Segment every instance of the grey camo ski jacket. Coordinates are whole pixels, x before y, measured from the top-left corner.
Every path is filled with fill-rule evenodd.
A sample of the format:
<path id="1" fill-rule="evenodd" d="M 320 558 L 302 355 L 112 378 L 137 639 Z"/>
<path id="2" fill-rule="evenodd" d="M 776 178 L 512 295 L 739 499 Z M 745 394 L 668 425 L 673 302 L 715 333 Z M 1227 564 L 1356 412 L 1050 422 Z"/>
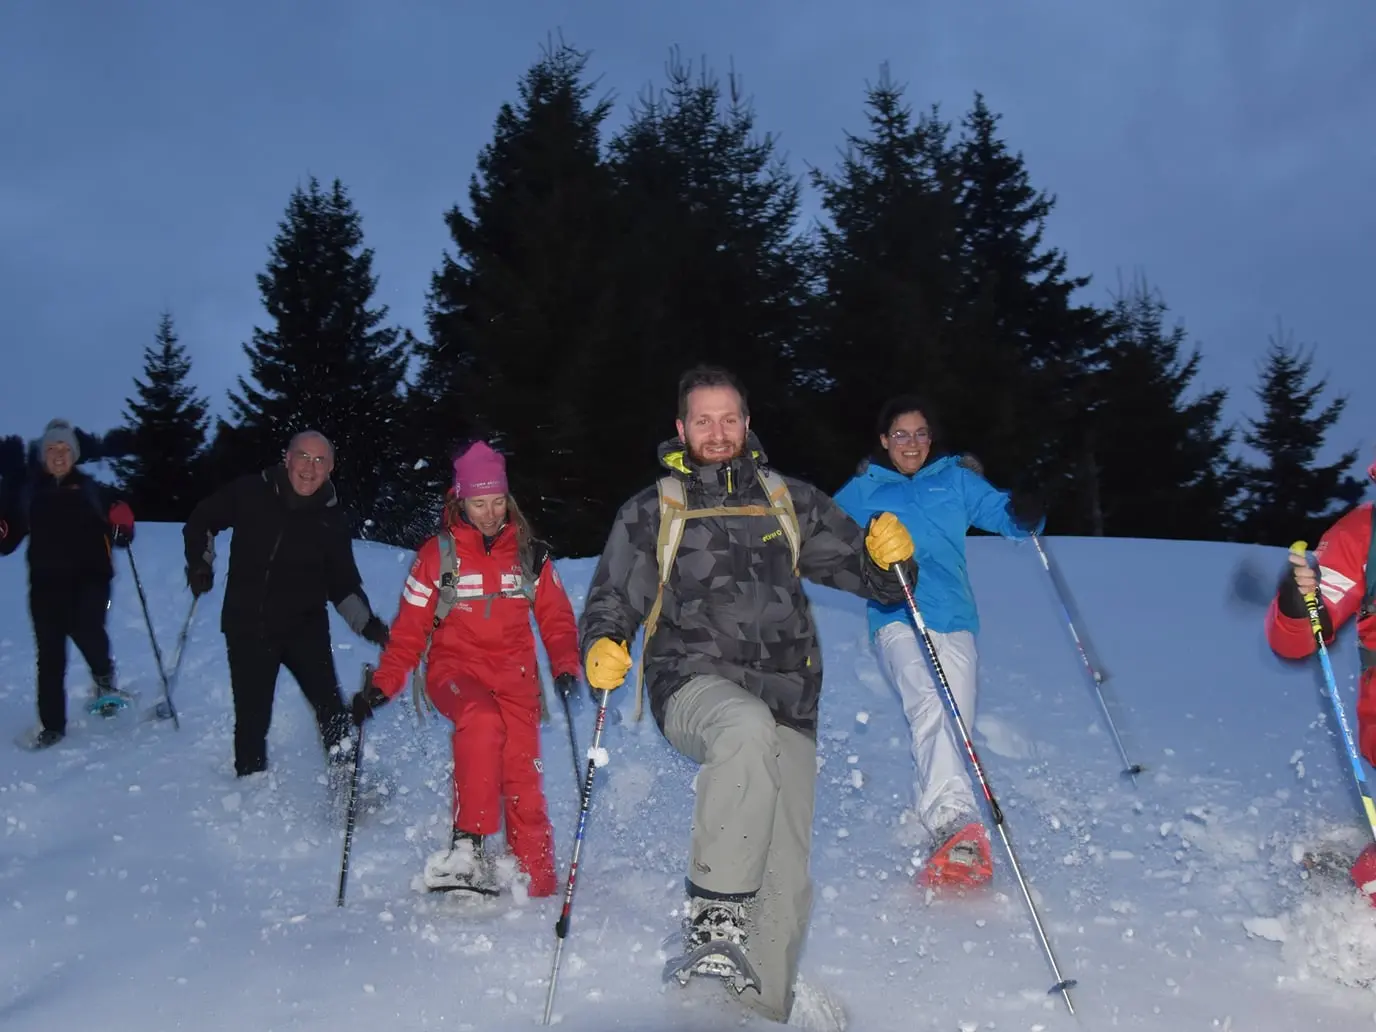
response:
<path id="1" fill-rule="evenodd" d="M 791 548 L 775 517 L 740 515 L 707 517 L 688 520 L 644 661 L 645 686 L 656 722 L 663 730 L 666 700 L 693 675 L 713 674 L 729 679 L 765 701 L 778 722 L 815 737 L 823 669 L 817 630 L 801 578 L 886 604 L 900 603 L 904 597 L 895 571 L 882 571 L 869 557 L 864 544 L 865 531 L 823 492 L 808 483 L 785 477 L 800 526 L 799 572 L 794 573 Z M 657 546 L 660 520 L 657 488 L 653 485 L 632 497 L 619 510 L 593 578 L 580 621 L 580 646 L 583 658 L 601 636 L 631 644 L 652 607 L 658 590 Z M 769 503 L 755 470 L 768 462 L 753 433 L 744 455 L 728 463 L 694 466 L 677 438 L 660 445 L 660 463 L 683 482 L 689 509 Z"/>

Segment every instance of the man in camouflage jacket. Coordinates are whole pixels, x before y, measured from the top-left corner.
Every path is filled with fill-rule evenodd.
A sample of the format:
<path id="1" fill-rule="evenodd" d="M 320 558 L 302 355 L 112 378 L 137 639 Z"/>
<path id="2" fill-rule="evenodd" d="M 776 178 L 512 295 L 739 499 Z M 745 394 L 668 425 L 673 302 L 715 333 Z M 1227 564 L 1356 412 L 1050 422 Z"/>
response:
<path id="1" fill-rule="evenodd" d="M 741 1000 L 774 1021 L 787 1022 L 793 1002 L 794 980 L 811 904 L 809 865 L 816 770 L 816 739 L 823 658 L 802 578 L 891 605 L 905 599 L 893 564 L 904 563 L 914 584 L 911 537 L 892 514 L 879 514 L 864 531 L 823 492 L 799 480 L 785 478 L 799 528 L 797 559 L 777 517 L 726 513 L 688 520 L 663 596 L 657 627 L 644 648 L 644 676 L 656 722 L 673 748 L 699 763 L 687 885 L 689 898 L 688 951 L 719 938 L 738 944 L 759 982 Z M 767 468 L 762 446 L 750 431 L 744 391 L 726 371 L 699 367 L 680 380 L 678 436 L 660 447 L 660 462 L 683 483 L 688 510 L 771 505 L 757 472 Z M 659 595 L 660 500 L 653 485 L 622 505 L 592 581 L 579 628 L 588 683 L 598 691 L 616 688 L 631 668 L 629 646 Z M 740 966 L 728 958 L 710 957 L 691 970 L 739 982 Z"/>

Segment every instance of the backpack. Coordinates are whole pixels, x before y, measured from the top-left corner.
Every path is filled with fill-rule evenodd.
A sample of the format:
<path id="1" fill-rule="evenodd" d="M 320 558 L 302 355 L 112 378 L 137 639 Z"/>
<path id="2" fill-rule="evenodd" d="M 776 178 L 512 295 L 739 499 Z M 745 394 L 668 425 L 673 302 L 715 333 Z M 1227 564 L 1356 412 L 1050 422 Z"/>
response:
<path id="1" fill-rule="evenodd" d="M 431 626 L 419 661 L 412 676 L 413 701 L 418 717 L 423 719 L 422 698 L 427 709 L 435 710 L 424 689 L 426 666 L 434 634 L 453 608 L 458 599 L 456 583 L 460 566 L 453 534 L 446 529 L 437 538 L 441 562 L 441 574 L 437 600 Z M 489 615 L 493 600 L 500 598 L 524 597 L 532 608 L 535 602 L 536 582 L 548 557 L 547 550 L 538 542 L 533 571 L 524 569 L 523 565 L 521 581 L 518 587 L 477 596 L 473 599 L 486 601 Z M 541 691 L 541 722 L 549 718 L 543 691 Z"/>
<path id="2" fill-rule="evenodd" d="M 636 701 L 633 719 L 638 722 L 642 717 L 644 663 L 650 641 L 660 617 L 664 595 L 688 519 L 740 515 L 776 518 L 791 549 L 794 575 L 798 576 L 798 564 L 801 545 L 801 530 L 789 490 L 782 476 L 775 471 L 756 468 L 757 477 L 769 500 L 769 505 L 716 506 L 689 510 L 683 481 L 669 474 L 658 481 L 660 521 L 656 550 L 658 565 L 658 584 L 656 597 L 644 622 L 645 631 L 636 682 Z"/>

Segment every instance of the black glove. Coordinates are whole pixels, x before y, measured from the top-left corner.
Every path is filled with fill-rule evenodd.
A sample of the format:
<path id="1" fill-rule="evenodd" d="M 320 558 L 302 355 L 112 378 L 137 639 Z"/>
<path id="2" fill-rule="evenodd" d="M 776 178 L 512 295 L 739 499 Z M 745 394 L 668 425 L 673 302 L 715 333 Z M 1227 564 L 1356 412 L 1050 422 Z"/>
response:
<path id="1" fill-rule="evenodd" d="M 375 710 L 388 702 L 388 697 L 369 679 L 365 687 L 353 696 L 350 703 L 350 713 L 354 724 L 360 726 L 373 715 Z"/>
<path id="2" fill-rule="evenodd" d="M 186 571 L 187 583 L 194 596 L 198 597 L 209 592 L 213 586 L 213 570 L 209 565 L 202 562 L 188 564 Z"/>
<path id="3" fill-rule="evenodd" d="M 564 673 L 557 676 L 554 680 L 555 687 L 566 702 L 572 697 L 576 690 L 578 685 L 578 679 L 576 675 L 571 673 Z"/>
<path id="4" fill-rule="evenodd" d="M 1032 494 L 1017 492 L 1013 492 L 1007 505 L 1007 510 L 1011 519 L 1018 528 L 1027 532 L 1033 532 L 1045 517 L 1045 507 L 1039 498 Z"/>
<path id="5" fill-rule="evenodd" d="M 1308 620 L 1308 610 L 1294 576 L 1294 567 L 1287 565 L 1278 585 L 1276 598 L 1278 611 L 1288 618 Z M 1334 636 L 1332 617 L 1326 606 L 1321 591 L 1317 596 L 1319 619 L 1325 641 L 1329 640 Z"/>
<path id="6" fill-rule="evenodd" d="M 386 648 L 389 641 L 389 630 L 386 624 L 374 614 L 367 622 L 361 632 L 361 637 L 380 648 Z"/>

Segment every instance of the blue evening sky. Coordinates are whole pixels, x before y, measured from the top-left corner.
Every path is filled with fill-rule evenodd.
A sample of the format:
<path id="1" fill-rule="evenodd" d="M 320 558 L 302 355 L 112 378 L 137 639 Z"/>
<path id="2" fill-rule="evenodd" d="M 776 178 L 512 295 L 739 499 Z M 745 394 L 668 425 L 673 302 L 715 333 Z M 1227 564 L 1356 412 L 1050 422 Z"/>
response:
<path id="1" fill-rule="evenodd" d="M 1159 289 L 1205 354 L 1201 385 L 1231 387 L 1230 419 L 1256 412 L 1251 390 L 1261 354 L 1279 323 L 1318 349 L 1316 368 L 1354 397 L 1332 445 L 1363 448 L 1364 466 L 1376 444 L 1376 351 L 1366 302 L 1376 243 L 1376 5 L 1366 0 L 1306 4 L 1261 0 L 1114 2 L 1103 0 L 889 0 L 660 3 L 424 0 L 297 2 L 277 0 L 8 0 L 0 10 L 0 312 L 0 432 L 34 436 L 57 414 L 97 432 L 116 426 L 162 309 L 170 309 L 193 358 L 195 379 L 223 414 L 225 391 L 247 367 L 239 346 L 264 319 L 255 282 L 291 190 L 310 175 L 344 180 L 361 212 L 391 318 L 423 335 L 423 293 L 448 241 L 441 213 L 464 195 L 477 150 L 489 139 L 494 115 L 552 31 L 592 53 L 591 72 L 624 103 L 661 75 L 669 47 L 742 75 L 763 129 L 776 132 L 795 169 L 833 164 L 844 130 L 862 130 L 863 88 L 886 60 L 916 109 L 937 101 L 955 119 L 981 89 L 1040 186 L 1059 197 L 1048 239 L 1068 252 L 1073 272 L 1095 276 L 1087 297 L 1103 302 L 1119 282 L 1140 273 Z"/>

